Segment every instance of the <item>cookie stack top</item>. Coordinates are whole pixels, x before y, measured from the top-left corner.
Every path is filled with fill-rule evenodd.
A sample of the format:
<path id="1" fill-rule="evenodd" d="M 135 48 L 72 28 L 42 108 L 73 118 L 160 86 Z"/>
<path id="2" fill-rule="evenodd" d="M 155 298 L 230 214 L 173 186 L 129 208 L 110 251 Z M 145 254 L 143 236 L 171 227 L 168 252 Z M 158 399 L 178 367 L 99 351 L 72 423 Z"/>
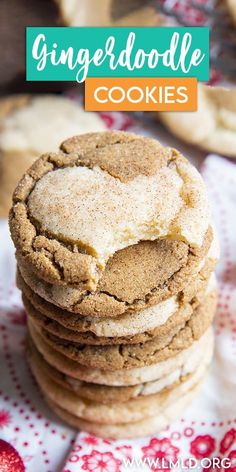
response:
<path id="1" fill-rule="evenodd" d="M 43 155 L 27 172 L 15 191 L 13 199 L 13 207 L 10 214 L 10 225 L 13 239 L 22 259 L 45 281 L 58 285 L 65 285 L 95 292 L 110 258 L 120 251 L 142 241 L 164 240 L 168 243 L 174 240 L 178 247 L 176 253 L 195 251 L 205 253 L 211 240 L 210 213 L 205 186 L 197 170 L 176 150 L 164 147 L 157 141 L 122 132 L 104 132 L 87 134 L 69 139 L 62 144 L 60 153 Z"/>

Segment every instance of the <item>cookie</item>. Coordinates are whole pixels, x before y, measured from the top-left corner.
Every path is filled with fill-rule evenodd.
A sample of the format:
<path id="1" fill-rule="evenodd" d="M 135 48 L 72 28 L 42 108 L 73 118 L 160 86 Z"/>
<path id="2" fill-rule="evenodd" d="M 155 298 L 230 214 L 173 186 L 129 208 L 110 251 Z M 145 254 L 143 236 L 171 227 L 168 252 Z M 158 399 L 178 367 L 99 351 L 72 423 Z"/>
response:
<path id="1" fill-rule="evenodd" d="M 205 293 L 216 289 L 215 275 L 212 275 L 211 279 L 203 284 L 201 292 L 196 292 L 194 298 L 183 304 L 182 299 L 172 297 L 157 305 L 142 311 L 141 312 L 115 318 L 103 318 L 98 324 L 89 318 L 81 318 L 72 330 L 62 325 L 55 311 L 53 319 L 44 312 L 40 303 L 40 297 L 34 296 L 38 301 L 37 308 L 30 300 L 24 292 L 22 297 L 24 306 L 29 317 L 38 326 L 64 340 L 92 345 L 130 344 L 143 343 L 159 336 L 163 337 L 168 333 L 174 335 L 184 324 L 191 316 L 195 307 L 205 298 Z M 66 312 L 68 317 L 70 317 L 70 313 Z M 63 321 L 66 316 L 64 312 Z"/>
<path id="2" fill-rule="evenodd" d="M 74 428 L 85 431 L 91 434 L 107 439 L 119 440 L 130 439 L 147 436 L 164 430 L 168 425 L 179 417 L 186 409 L 190 403 L 197 394 L 201 385 L 201 381 L 190 390 L 182 395 L 171 404 L 167 406 L 163 405 L 162 412 L 158 411 L 158 415 L 154 414 L 150 417 L 137 422 L 134 422 L 126 424 L 122 423 L 112 424 L 101 424 L 84 420 L 73 415 L 66 410 L 60 407 L 54 402 L 51 401 L 47 395 L 43 395 L 49 406 L 51 411 L 53 411 L 65 422 Z"/>
<path id="3" fill-rule="evenodd" d="M 208 152 L 213 152 L 232 157 L 236 157 L 236 87 L 229 89 L 217 86 L 212 87 L 202 84 L 198 84 L 198 110 L 195 112 L 172 112 L 158 113 L 157 117 L 160 119 L 171 132 L 182 140 L 200 147 Z"/>
<path id="4" fill-rule="evenodd" d="M 24 283 L 43 299 L 50 302 L 51 309 L 59 318 L 60 314 L 54 305 L 71 312 L 77 313 L 81 316 L 98 317 L 112 317 L 136 312 L 159 303 L 172 296 L 178 296 L 183 302 L 193 297 L 196 292 L 201 290 L 201 286 L 208 277 L 215 266 L 219 256 L 218 240 L 215 234 L 206 256 L 202 258 L 194 252 L 187 253 L 184 243 L 178 243 L 171 241 L 142 242 L 118 252 L 108 263 L 104 273 L 99 282 L 96 292 L 90 293 L 67 287 L 50 284 L 37 277 L 17 253 L 17 257 L 21 279 L 20 284 Z M 206 241 L 205 249 L 209 247 L 209 243 L 211 234 Z M 27 288 L 24 284 L 23 289 L 27 293 Z M 45 302 L 41 299 L 42 307 Z M 27 297 L 32 299 L 32 294 Z"/>
<path id="5" fill-rule="evenodd" d="M 138 312 L 128 312 L 116 317 L 97 317 L 89 316 L 85 317 L 62 309 L 47 301 L 35 293 L 27 284 L 21 274 L 21 270 L 26 280 L 32 285 L 32 278 L 28 272 L 19 268 L 17 272 L 17 283 L 18 287 L 23 293 L 35 310 L 41 314 L 68 329 L 78 333 L 83 333 L 88 332 L 97 336 L 109 337 L 132 336 L 157 327 L 163 324 L 180 308 L 197 294 L 199 299 L 204 292 L 209 278 L 216 263 L 216 259 L 208 257 L 204 265 L 199 272 L 188 285 L 186 289 L 156 305 Z"/>
<path id="6" fill-rule="evenodd" d="M 175 355 L 182 350 L 187 348 L 196 340 L 200 338 L 212 322 L 214 316 L 216 303 L 216 294 L 213 292 L 206 295 L 204 302 L 200 303 L 193 311 L 192 315 L 188 321 L 183 321 L 182 325 L 172 331 L 156 337 L 144 343 L 112 345 L 99 346 L 82 344 L 64 340 L 39 327 L 32 319 L 28 320 L 29 328 L 32 324 L 34 328 L 40 332 L 44 340 L 57 351 L 63 354 L 70 359 L 77 361 L 80 364 L 88 367 L 109 370 L 127 369 L 137 367 L 142 367 L 146 365 L 150 365 L 167 359 Z"/>
<path id="7" fill-rule="evenodd" d="M 191 346 L 181 351 L 174 356 L 164 361 L 148 366 L 138 368 L 124 369 L 114 371 L 88 368 L 72 360 L 55 350 L 46 342 L 38 331 L 31 325 L 29 328 L 31 338 L 38 351 L 50 366 L 64 374 L 67 377 L 72 378 L 79 382 L 92 383 L 116 387 L 131 386 L 135 386 L 139 384 L 158 380 L 168 375 L 176 369 L 181 367 L 184 363 L 187 368 L 189 360 L 191 367 L 196 352 L 205 351 L 207 345 L 212 345 L 212 327 L 208 328 L 200 339 L 193 342 Z"/>
<path id="8" fill-rule="evenodd" d="M 183 363 L 175 365 L 172 361 L 171 371 L 152 381 L 132 386 L 115 387 L 84 382 L 64 374 L 50 365 L 39 352 L 30 338 L 28 339 L 27 352 L 30 363 L 33 363 L 40 367 L 55 383 L 67 389 L 75 392 L 79 397 L 104 403 L 121 402 L 141 396 L 145 396 L 154 394 L 160 391 L 167 390 L 171 388 L 178 383 L 182 382 L 185 377 L 196 370 L 197 366 L 202 363 L 206 355 L 207 359 L 213 352 L 213 338 L 212 332 L 205 336 L 201 343 L 196 342 L 191 352 L 186 353 Z"/>
<path id="9" fill-rule="evenodd" d="M 123 402 L 114 402 L 105 404 L 95 401 L 83 398 L 71 391 L 54 382 L 41 367 L 40 365 L 31 360 L 30 367 L 43 394 L 47 396 L 50 400 L 59 406 L 68 411 L 75 416 L 85 420 L 103 424 L 115 424 L 120 422 L 121 418 L 123 424 L 140 421 L 153 415 L 157 415 L 162 412 L 164 407 L 170 405 L 178 398 L 183 395 L 192 388 L 199 383 L 205 374 L 211 360 L 211 353 L 197 368 L 194 372 L 189 375 L 181 382 L 166 391 L 161 391 L 155 394 L 146 396 L 142 396 Z"/>
<path id="10" fill-rule="evenodd" d="M 8 114 L 15 111 L 16 110 L 23 107 L 28 104 L 29 99 L 29 95 L 21 94 L 17 95 L 15 95 L 3 97 L 0 99 L 0 120 L 5 119 Z"/>
<path id="11" fill-rule="evenodd" d="M 39 155 L 49 150 L 56 151 L 61 141 L 67 137 L 79 132 L 104 130 L 106 128 L 104 123 L 97 114 L 85 112 L 79 105 L 65 97 L 54 95 L 30 96 L 32 95 L 18 95 L 1 99 L 0 126 L 0 166 L 1 170 L 0 191 L 0 217 L 7 217 L 11 204 L 12 194 L 19 180 Z"/>
<path id="12" fill-rule="evenodd" d="M 98 0 L 80 0 L 80 8 L 78 9 L 77 0 L 69 2 L 65 0 L 55 0 L 60 10 L 63 24 L 70 26 L 151 26 L 156 26 L 162 24 L 163 20 L 161 16 L 152 5 L 143 4 L 143 1 L 138 0 L 134 0 L 127 2 L 115 2 L 112 0 L 103 0 L 102 3 Z"/>
<path id="13" fill-rule="evenodd" d="M 91 291 L 95 290 L 108 261 L 117 251 L 136 244 L 142 240 L 153 241 L 159 239 L 185 243 L 187 253 L 196 251 L 202 258 L 210 224 L 210 211 L 205 186 L 199 173 L 188 161 L 175 150 L 164 147 L 155 140 L 123 132 L 88 133 L 70 139 L 61 144 L 61 152 L 54 154 L 47 154 L 38 159 L 21 180 L 14 194 L 13 205 L 10 215 L 10 229 L 17 251 L 39 277 L 53 284 L 69 286 Z"/>
<path id="14" fill-rule="evenodd" d="M 231 16 L 233 20 L 236 26 L 236 5 L 235 0 L 226 0 L 226 4 L 229 10 Z"/>

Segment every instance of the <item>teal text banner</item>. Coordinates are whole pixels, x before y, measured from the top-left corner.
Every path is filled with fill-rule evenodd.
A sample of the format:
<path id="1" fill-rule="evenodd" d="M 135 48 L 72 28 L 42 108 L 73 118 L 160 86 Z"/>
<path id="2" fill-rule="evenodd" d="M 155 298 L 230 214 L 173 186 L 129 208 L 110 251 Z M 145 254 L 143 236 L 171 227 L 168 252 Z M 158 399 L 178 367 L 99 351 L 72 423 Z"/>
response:
<path id="1" fill-rule="evenodd" d="M 209 29 L 204 27 L 59 27 L 26 27 L 26 80 L 31 81 L 73 81 L 82 82 L 88 77 L 195 77 L 201 81 L 207 81 L 209 77 Z"/>

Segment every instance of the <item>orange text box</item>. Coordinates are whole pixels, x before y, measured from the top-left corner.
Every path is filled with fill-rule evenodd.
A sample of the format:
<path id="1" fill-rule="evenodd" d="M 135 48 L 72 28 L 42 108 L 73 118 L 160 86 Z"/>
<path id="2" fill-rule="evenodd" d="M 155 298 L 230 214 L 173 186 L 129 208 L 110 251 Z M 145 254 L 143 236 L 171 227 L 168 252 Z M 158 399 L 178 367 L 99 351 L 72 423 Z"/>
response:
<path id="1" fill-rule="evenodd" d="M 90 111 L 197 111 L 197 78 L 87 78 L 85 82 L 85 110 Z"/>

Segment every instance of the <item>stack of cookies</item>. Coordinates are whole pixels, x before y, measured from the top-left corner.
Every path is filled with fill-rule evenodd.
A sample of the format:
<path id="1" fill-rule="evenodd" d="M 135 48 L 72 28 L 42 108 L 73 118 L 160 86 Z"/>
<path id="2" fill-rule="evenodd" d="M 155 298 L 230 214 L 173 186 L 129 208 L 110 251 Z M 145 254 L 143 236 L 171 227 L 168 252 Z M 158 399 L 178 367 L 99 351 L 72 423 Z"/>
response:
<path id="1" fill-rule="evenodd" d="M 15 191 L 10 216 L 10 229 L 15 246 L 18 266 L 17 280 L 28 317 L 28 357 L 31 368 L 50 407 L 70 425 L 107 438 L 128 438 L 150 434 L 161 430 L 183 411 L 196 392 L 209 367 L 213 349 L 212 323 L 216 301 L 216 290 L 213 272 L 218 256 L 217 244 L 214 236 L 205 186 L 197 170 L 175 149 L 165 148 L 156 140 L 122 132 L 100 132 L 73 137 L 62 144 L 59 153 L 42 155 L 23 177 Z"/>

